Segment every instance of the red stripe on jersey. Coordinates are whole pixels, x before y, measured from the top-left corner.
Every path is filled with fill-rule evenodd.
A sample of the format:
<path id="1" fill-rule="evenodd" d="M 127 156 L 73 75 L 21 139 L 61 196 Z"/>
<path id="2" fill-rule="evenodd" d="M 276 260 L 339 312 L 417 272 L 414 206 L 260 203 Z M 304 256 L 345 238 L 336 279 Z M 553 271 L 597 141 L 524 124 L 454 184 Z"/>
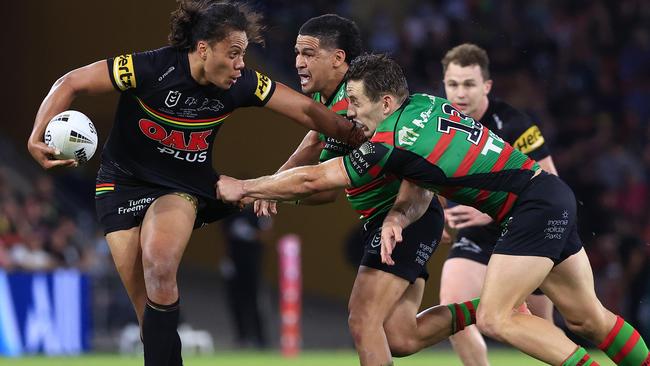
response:
<path id="1" fill-rule="evenodd" d="M 499 222 L 503 219 L 505 215 L 510 209 L 511 208 L 518 197 L 516 194 L 512 193 L 508 193 L 508 194 L 504 203 L 501 208 L 497 214 L 496 221 Z"/>
<path id="2" fill-rule="evenodd" d="M 510 157 L 514 149 L 511 145 L 507 144 L 506 143 L 503 150 L 500 154 L 497 160 L 491 170 L 491 172 L 496 172 L 502 170 L 505 165 Z"/>
<path id="3" fill-rule="evenodd" d="M 394 145 L 394 133 L 392 132 L 376 132 L 372 138 L 371 137 L 370 142 L 386 143 L 392 146 Z"/>
<path id="4" fill-rule="evenodd" d="M 478 155 L 482 150 L 487 140 L 489 133 L 488 129 L 483 126 L 483 133 L 481 139 L 477 145 L 472 144 L 470 148 L 455 172 L 454 171 L 453 177 L 465 176 L 469 171 L 471 167 L 477 159 Z"/>
<path id="5" fill-rule="evenodd" d="M 368 173 L 373 177 L 374 177 L 378 176 L 382 169 L 382 167 L 378 165 L 375 165 L 369 169 Z"/>
<path id="6" fill-rule="evenodd" d="M 615 324 L 613 328 L 600 345 L 598 345 L 598 348 L 604 351 L 606 351 L 611 345 L 616 337 L 623 326 L 624 325 L 624 321 L 622 317 L 618 316 Z"/>
<path id="7" fill-rule="evenodd" d="M 338 112 L 340 111 L 347 110 L 349 104 L 347 98 L 343 99 L 334 104 L 330 109 L 334 112 Z"/>
<path id="8" fill-rule="evenodd" d="M 491 192 L 486 190 L 481 190 L 475 199 L 475 206 L 477 209 L 482 206 L 483 202 L 489 198 Z"/>
<path id="9" fill-rule="evenodd" d="M 97 189 L 98 188 L 103 187 L 113 187 L 116 185 L 113 183 L 104 183 L 100 184 L 96 184 Z"/>
<path id="10" fill-rule="evenodd" d="M 528 169 L 532 168 L 535 163 L 535 161 L 529 158 L 522 166 L 521 169 L 526 170 L 530 170 Z"/>
<path id="11" fill-rule="evenodd" d="M 432 152 L 427 156 L 426 160 L 433 164 L 436 164 L 449 145 L 455 135 L 456 131 L 455 129 L 452 129 L 450 133 L 442 135 L 438 142 L 436 144 Z"/>
<path id="12" fill-rule="evenodd" d="M 503 151 L 499 155 L 495 163 L 491 169 L 491 172 L 496 172 L 502 170 L 508 160 L 514 149 L 510 144 L 505 144 Z M 475 199 L 477 207 L 481 205 L 483 201 L 485 201 L 489 196 L 491 192 L 485 190 L 481 190 Z"/>
<path id="13" fill-rule="evenodd" d="M 640 335 L 635 329 L 632 334 L 620 351 L 611 359 L 618 365 L 632 350 L 636 345 L 640 338 Z"/>
<path id="14" fill-rule="evenodd" d="M 372 207 L 374 208 L 371 208 L 363 210 L 356 210 L 359 214 L 366 218 L 371 216 L 377 209 L 378 208 Z"/>
<path id="15" fill-rule="evenodd" d="M 385 185 L 390 183 L 396 180 L 398 178 L 394 175 L 388 175 L 390 176 L 385 176 L 371 182 L 360 187 L 354 188 L 349 188 L 344 191 L 350 196 L 354 196 L 371 190 L 377 187 Z"/>

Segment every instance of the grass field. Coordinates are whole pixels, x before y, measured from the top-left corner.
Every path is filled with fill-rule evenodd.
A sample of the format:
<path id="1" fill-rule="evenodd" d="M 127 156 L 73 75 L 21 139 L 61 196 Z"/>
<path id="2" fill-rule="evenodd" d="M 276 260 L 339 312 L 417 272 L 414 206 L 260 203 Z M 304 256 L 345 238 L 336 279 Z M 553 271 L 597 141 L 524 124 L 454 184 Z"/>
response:
<path id="1" fill-rule="evenodd" d="M 303 352 L 298 358 L 288 359 L 283 358 L 276 352 L 235 352 L 229 351 L 210 356 L 185 357 L 185 366 L 277 366 L 281 365 L 296 366 L 307 366 L 358 365 L 357 355 L 351 351 L 335 351 Z M 30 357 L 15 359 L 0 359 L 0 365 L 23 366 L 139 366 L 143 365 L 142 357 L 130 357 L 115 355 L 91 355 L 82 357 L 64 358 Z M 449 351 L 440 351 L 436 350 L 424 352 L 402 359 L 395 359 L 395 365 L 404 366 L 462 366 L 455 355 Z M 542 365 L 544 364 L 513 350 L 493 350 L 490 355 L 491 365 L 496 366 L 529 366 Z M 591 353 L 601 366 L 613 365 L 602 352 L 592 350 Z"/>

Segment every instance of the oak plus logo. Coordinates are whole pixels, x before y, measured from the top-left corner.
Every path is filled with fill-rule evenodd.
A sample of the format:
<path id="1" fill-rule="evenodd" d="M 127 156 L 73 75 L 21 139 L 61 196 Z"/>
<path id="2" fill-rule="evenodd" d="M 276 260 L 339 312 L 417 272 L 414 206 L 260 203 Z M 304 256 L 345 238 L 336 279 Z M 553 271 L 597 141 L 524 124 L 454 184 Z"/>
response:
<path id="1" fill-rule="evenodd" d="M 163 126 L 153 121 L 146 119 L 140 119 L 139 124 L 140 131 L 146 136 L 162 145 L 156 149 L 161 153 L 172 155 L 175 159 L 183 160 L 189 162 L 205 162 L 207 158 L 207 151 L 209 147 L 209 142 L 208 138 L 212 134 L 212 130 L 196 131 L 191 132 L 187 131 L 172 130 L 168 132 Z"/>
<path id="2" fill-rule="evenodd" d="M 164 102 L 167 107 L 171 108 L 177 105 L 179 100 L 182 93 L 178 91 L 176 91 L 170 90 Z"/>

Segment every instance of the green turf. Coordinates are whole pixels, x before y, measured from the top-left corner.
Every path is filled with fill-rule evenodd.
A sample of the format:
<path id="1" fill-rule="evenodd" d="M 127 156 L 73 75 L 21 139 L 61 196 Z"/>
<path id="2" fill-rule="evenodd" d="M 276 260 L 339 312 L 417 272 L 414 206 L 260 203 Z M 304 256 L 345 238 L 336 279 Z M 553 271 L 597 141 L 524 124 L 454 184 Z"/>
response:
<path id="1" fill-rule="evenodd" d="M 185 366 L 252 366 L 256 365 L 271 366 L 281 365 L 298 366 L 306 365 L 311 366 L 352 365 L 359 364 L 356 354 L 351 351 L 335 351 L 303 352 L 298 358 L 286 359 L 274 352 L 235 352 L 230 351 L 208 356 L 185 357 Z M 0 359 L 0 365 L 23 366 L 136 366 L 144 365 L 141 357 L 131 357 L 115 355 L 90 355 L 81 357 L 63 358 L 29 357 L 14 359 Z M 402 359 L 395 359 L 395 365 L 400 366 L 462 366 L 455 355 L 449 351 L 434 350 L 424 352 Z M 490 354 L 491 364 L 495 366 L 529 366 L 542 365 L 544 364 L 513 350 L 493 350 Z M 591 353 L 602 366 L 614 364 L 601 352 L 592 350 Z"/>

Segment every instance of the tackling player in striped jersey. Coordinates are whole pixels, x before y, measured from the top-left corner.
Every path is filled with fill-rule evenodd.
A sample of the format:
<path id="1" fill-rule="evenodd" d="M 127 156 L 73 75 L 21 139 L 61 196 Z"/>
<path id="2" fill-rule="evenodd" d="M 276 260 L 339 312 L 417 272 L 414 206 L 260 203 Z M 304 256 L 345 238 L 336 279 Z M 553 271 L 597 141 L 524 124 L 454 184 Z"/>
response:
<path id="1" fill-rule="evenodd" d="M 347 76 L 347 90 L 350 101 L 348 116 L 363 124 L 368 132 L 375 132 L 371 140 L 345 157 L 333 159 L 317 166 L 295 168 L 274 176 L 242 181 L 222 176 L 218 184 L 218 196 L 225 201 L 236 202 L 245 197 L 288 200 L 339 187 L 353 187 L 365 184 L 380 174 L 388 171 L 462 204 L 470 205 L 488 214 L 503 227 L 489 264 L 476 319 L 482 333 L 509 344 L 538 359 L 553 365 L 573 366 L 597 364 L 584 349 L 573 342 L 558 328 L 549 322 L 535 316 L 511 311 L 539 286 L 563 315 L 570 330 L 598 344 L 617 365 L 646 366 L 650 359 L 647 346 L 637 331 L 620 317 L 605 309 L 596 296 L 589 262 L 578 236 L 575 198 L 570 188 L 556 176 L 543 171 L 536 162 L 517 150 L 479 123 L 458 111 L 448 100 L 423 94 L 409 95 L 405 77 L 396 62 L 383 55 L 364 55 L 353 61 Z M 382 261 L 393 264 L 391 253 L 402 238 L 402 230 L 419 215 L 391 210 L 382 224 Z"/>

